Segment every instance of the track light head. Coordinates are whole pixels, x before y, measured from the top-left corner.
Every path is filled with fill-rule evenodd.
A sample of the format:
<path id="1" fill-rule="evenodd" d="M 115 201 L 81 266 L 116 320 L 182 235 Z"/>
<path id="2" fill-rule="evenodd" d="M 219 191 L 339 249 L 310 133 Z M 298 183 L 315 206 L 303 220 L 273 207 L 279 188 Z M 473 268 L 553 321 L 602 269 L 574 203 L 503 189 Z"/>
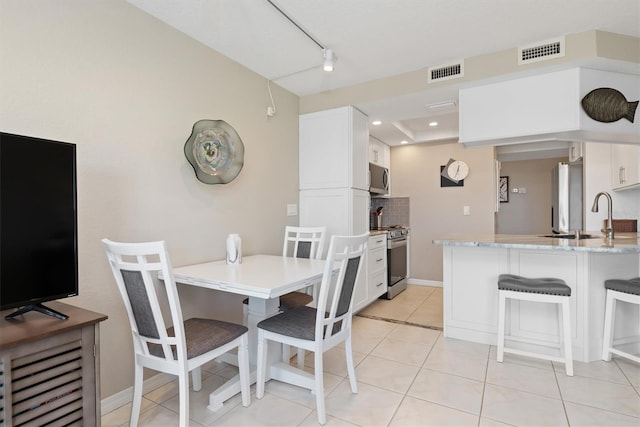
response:
<path id="1" fill-rule="evenodd" d="M 332 49 L 324 49 L 324 53 L 323 70 L 328 72 L 332 72 L 334 69 L 334 64 L 336 60 L 336 58 L 334 54 Z"/>

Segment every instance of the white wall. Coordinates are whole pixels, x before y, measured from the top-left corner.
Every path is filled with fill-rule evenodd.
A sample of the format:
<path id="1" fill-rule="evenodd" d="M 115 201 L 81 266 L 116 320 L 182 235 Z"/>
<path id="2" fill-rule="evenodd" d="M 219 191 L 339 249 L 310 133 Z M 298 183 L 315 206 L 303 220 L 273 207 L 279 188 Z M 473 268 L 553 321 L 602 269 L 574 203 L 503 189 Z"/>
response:
<path id="1" fill-rule="evenodd" d="M 266 80 L 120 0 L 59 0 L 52 2 L 33 0 L 0 0 L 0 127 L 2 131 L 76 143 L 78 159 L 79 267 L 80 285 L 79 296 L 65 301 L 110 316 L 101 326 L 102 398 L 132 386 L 133 359 L 128 321 L 100 243 L 102 237 L 124 241 L 167 240 L 174 266 L 224 258 L 226 234 L 236 232 L 242 236 L 244 253 L 280 253 L 284 225 L 297 223 L 297 217 L 286 217 L 286 203 L 298 203 L 298 97 L 273 86 L 279 114 L 267 121 L 265 106 L 269 105 Z M 223 119 L 235 128 L 245 144 L 245 165 L 239 176 L 228 185 L 206 185 L 198 182 L 182 151 L 195 121 L 202 119 Z M 210 291 L 181 288 L 186 312 L 241 322 L 241 297 Z"/>
<path id="2" fill-rule="evenodd" d="M 442 281 L 442 247 L 432 244 L 433 239 L 442 238 L 453 233 L 478 234 L 494 234 L 494 183 L 493 179 L 494 153 L 493 147 L 465 148 L 455 140 L 447 143 L 435 144 L 416 144 L 391 148 L 391 194 L 395 197 L 410 197 L 410 209 L 411 244 L 410 253 L 410 278 L 419 280 Z M 470 168 L 469 176 L 465 179 L 463 187 L 440 187 L 440 166 L 445 165 L 450 158 L 466 161 Z M 471 215 L 463 216 L 463 206 L 469 206 Z"/>
<path id="3" fill-rule="evenodd" d="M 552 171 L 553 167 L 561 161 L 568 161 L 567 158 L 528 160 L 501 162 L 500 176 L 509 176 L 509 200 L 505 203 L 500 203 L 497 219 L 497 225 L 496 232 L 500 234 L 536 234 L 551 233 Z M 526 193 L 512 193 L 512 188 L 526 188 Z"/>

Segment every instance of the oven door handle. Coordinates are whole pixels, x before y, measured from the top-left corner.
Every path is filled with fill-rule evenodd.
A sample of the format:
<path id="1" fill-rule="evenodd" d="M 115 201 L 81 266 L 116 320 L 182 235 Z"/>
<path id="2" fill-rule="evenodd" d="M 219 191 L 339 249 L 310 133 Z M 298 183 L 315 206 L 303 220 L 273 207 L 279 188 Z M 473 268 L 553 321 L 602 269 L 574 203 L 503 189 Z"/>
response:
<path id="1" fill-rule="evenodd" d="M 388 246 L 387 244 L 388 249 L 394 249 L 398 247 L 407 246 L 407 239 L 405 238 L 400 238 L 402 239 L 388 240 Z"/>

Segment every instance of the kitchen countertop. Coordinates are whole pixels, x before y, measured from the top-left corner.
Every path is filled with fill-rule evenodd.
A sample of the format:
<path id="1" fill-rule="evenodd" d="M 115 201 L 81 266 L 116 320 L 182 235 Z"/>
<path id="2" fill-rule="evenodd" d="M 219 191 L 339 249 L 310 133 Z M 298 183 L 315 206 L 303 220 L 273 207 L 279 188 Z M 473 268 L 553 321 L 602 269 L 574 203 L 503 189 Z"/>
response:
<path id="1" fill-rule="evenodd" d="M 571 239 L 543 237 L 539 235 L 525 235 L 491 234 L 480 235 L 466 234 L 451 234 L 432 240 L 434 244 L 446 246 L 487 247 L 500 248 L 574 251 L 612 253 L 640 253 L 640 233 L 620 233 L 615 234 L 614 240 L 610 241 L 600 237 L 596 238 L 575 240 Z M 586 234 L 597 236 L 602 236 L 602 232 L 587 232 Z"/>

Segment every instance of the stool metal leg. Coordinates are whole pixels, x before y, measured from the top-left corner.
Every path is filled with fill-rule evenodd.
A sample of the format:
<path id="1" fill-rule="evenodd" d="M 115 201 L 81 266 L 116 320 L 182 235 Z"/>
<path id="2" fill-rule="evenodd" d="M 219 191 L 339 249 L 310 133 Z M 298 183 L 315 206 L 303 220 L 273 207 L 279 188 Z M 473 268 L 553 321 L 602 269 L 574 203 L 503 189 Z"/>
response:
<path id="1" fill-rule="evenodd" d="M 615 300 L 611 292 L 607 291 L 606 294 L 605 317 L 604 331 L 603 344 L 602 356 L 602 360 L 606 361 L 610 361 L 612 355 L 610 350 L 612 346 L 613 336 L 614 319 L 613 319 L 615 311 Z"/>
<path id="2" fill-rule="evenodd" d="M 497 362 L 503 362 L 504 352 L 505 326 L 506 299 L 505 292 L 499 290 L 499 310 L 498 329 L 498 333 Z"/>
<path id="3" fill-rule="evenodd" d="M 570 315 L 570 309 L 569 298 L 564 298 L 561 304 L 562 308 L 562 313 L 563 337 L 565 362 L 566 374 L 569 376 L 573 376 L 573 370 L 572 347 Z"/>

